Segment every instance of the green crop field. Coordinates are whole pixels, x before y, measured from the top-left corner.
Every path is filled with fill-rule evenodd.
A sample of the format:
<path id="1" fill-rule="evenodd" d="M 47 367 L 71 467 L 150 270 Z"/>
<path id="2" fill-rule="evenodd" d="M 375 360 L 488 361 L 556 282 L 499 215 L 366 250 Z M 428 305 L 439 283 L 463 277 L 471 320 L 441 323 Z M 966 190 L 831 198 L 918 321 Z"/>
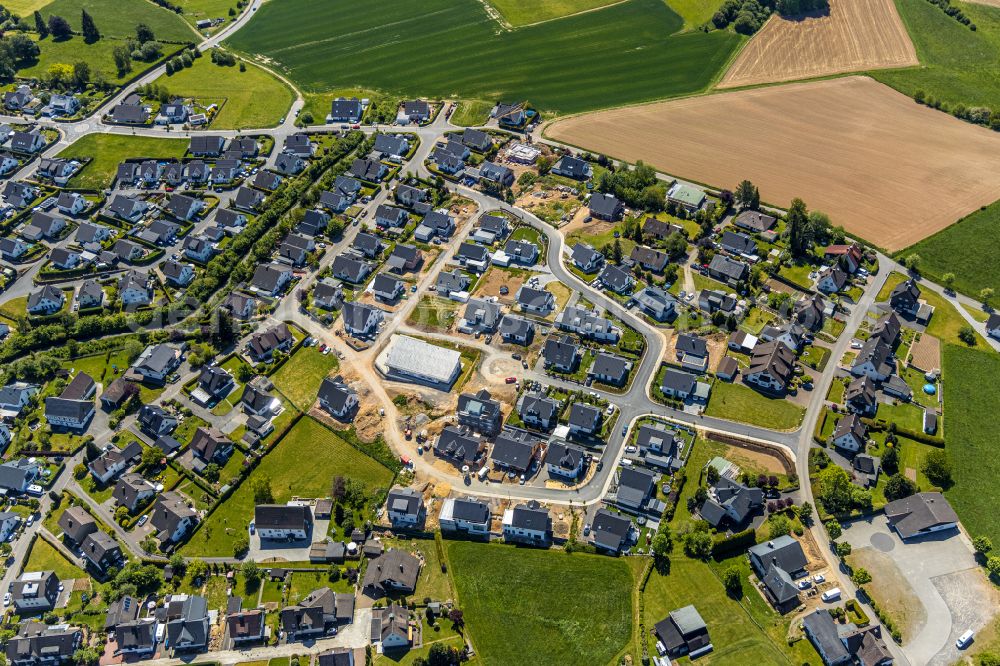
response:
<path id="1" fill-rule="evenodd" d="M 949 344 L 943 350 L 944 395 L 947 414 L 947 449 L 953 468 L 954 486 L 945 493 L 972 537 L 985 533 L 996 543 L 1000 543 L 1000 522 L 996 509 L 997 480 L 1000 476 L 1000 459 L 995 454 L 996 442 L 995 421 L 988 416 L 995 413 L 1000 400 L 1000 387 L 996 381 L 1000 368 L 1000 355 Z"/>
<path id="2" fill-rule="evenodd" d="M 101 35 L 122 38 L 135 36 L 135 28 L 138 23 L 144 23 L 152 29 L 158 41 L 191 42 L 199 37 L 179 15 L 145 0 L 55 0 L 40 10 L 43 17 L 58 15 L 66 19 L 75 31 L 79 31 L 82 10 L 86 10 L 92 17 Z"/>
<path id="3" fill-rule="evenodd" d="M 173 0 L 174 4 L 178 5 L 182 8 L 183 12 L 181 16 L 189 22 L 193 24 L 202 19 L 209 19 L 220 18 L 229 19 L 229 9 L 239 12 L 236 0 Z M 218 27 L 224 27 L 224 24 Z"/>
<path id="4" fill-rule="evenodd" d="M 92 158 L 91 162 L 69 181 L 69 187 L 100 190 L 108 187 L 114 178 L 118 166 L 124 159 L 141 157 L 152 158 L 180 158 L 186 153 L 189 143 L 188 139 L 165 139 L 124 135 L 100 134 L 89 134 L 79 139 L 73 144 L 59 153 L 59 157 L 70 159 Z"/>
<path id="5" fill-rule="evenodd" d="M 529 25 L 567 16 L 581 12 L 600 8 L 614 3 L 620 0 L 487 0 L 499 12 L 507 23 L 514 27 Z"/>
<path id="6" fill-rule="evenodd" d="M 943 275 L 951 271 L 955 276 L 954 289 L 978 299 L 979 290 L 988 287 L 1000 295 L 1000 246 L 997 242 L 997 235 L 1000 230 L 1000 201 L 965 217 L 960 221 L 898 253 L 900 258 L 916 253 L 921 257 L 920 268 L 922 273 L 940 283 Z"/>
<path id="7" fill-rule="evenodd" d="M 269 476 L 275 501 L 283 504 L 293 496 L 308 497 L 329 497 L 333 476 L 340 475 L 360 481 L 373 491 L 388 487 L 394 477 L 390 470 L 345 442 L 334 433 L 311 418 L 306 417 L 300 420 L 292 429 L 264 458 L 250 478 Z M 212 513 L 183 549 L 184 555 L 231 556 L 233 541 L 246 533 L 246 527 L 253 515 L 254 499 L 250 484 L 246 479 L 225 502 Z"/>
<path id="8" fill-rule="evenodd" d="M 172 94 L 186 98 L 195 98 L 203 107 L 213 103 L 221 104 L 221 109 L 212 121 L 211 128 L 216 129 L 244 129 L 276 126 L 288 111 L 294 99 L 292 91 L 281 81 L 262 68 L 249 64 L 242 73 L 237 66 L 225 67 L 214 64 L 208 56 L 195 60 L 194 65 L 168 76 L 164 74 L 155 83 L 165 86 Z"/>
<path id="9" fill-rule="evenodd" d="M 917 52 L 922 67 L 897 70 L 881 70 L 870 72 L 872 77 L 908 95 L 912 95 L 919 90 L 952 106 L 961 103 L 968 107 L 985 106 L 995 109 L 1000 108 L 1000 79 L 997 75 L 997 64 L 1000 60 L 1000 8 L 962 2 L 952 2 L 953 6 L 961 9 L 978 27 L 973 31 L 949 17 L 939 8 L 926 0 L 896 0 L 896 6 L 908 30 Z"/>
<path id="10" fill-rule="evenodd" d="M 660 0 L 631 0 L 603 9 L 512 31 L 501 31 L 476 0 L 398 0 L 368 4 L 362 12 L 344 0 L 318 3 L 310 0 L 286 0 L 263 5 L 251 22 L 228 41 L 233 48 L 265 57 L 308 92 L 317 93 L 341 87 L 363 86 L 407 95 L 445 98 L 526 100 L 546 112 L 570 113 L 697 92 L 708 87 L 743 38 L 728 32 L 677 34 L 684 22 Z"/>
<path id="11" fill-rule="evenodd" d="M 50 0 L 8 0 L 2 4 L 8 10 L 22 17 L 27 16 L 40 9 L 50 2 Z"/>
<path id="12" fill-rule="evenodd" d="M 621 560 L 578 553 L 525 549 L 469 542 L 449 542 L 447 546 L 450 567 L 469 633 L 483 663 L 487 665 L 558 664 L 562 666 L 606 664 L 624 648 L 632 633 L 631 590 L 635 584 L 627 564 Z M 511 644 L 511 637 L 516 637 L 516 647 Z"/>

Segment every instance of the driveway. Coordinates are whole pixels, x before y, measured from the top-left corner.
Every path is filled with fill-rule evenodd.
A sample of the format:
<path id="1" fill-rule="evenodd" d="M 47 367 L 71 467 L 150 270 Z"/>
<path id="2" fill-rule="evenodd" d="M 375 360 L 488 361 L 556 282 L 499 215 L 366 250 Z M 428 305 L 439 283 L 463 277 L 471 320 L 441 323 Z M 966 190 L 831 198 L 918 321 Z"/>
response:
<path id="1" fill-rule="evenodd" d="M 972 548 L 964 534 L 954 531 L 943 532 L 905 543 L 889 527 L 884 514 L 865 520 L 859 520 L 845 528 L 843 539 L 850 543 L 855 552 L 863 550 L 867 562 L 884 562 L 888 572 L 893 563 L 926 611 L 925 619 L 911 630 L 903 649 L 911 664 L 952 664 L 960 657 L 954 643 L 955 639 L 967 629 L 980 630 L 996 611 L 996 593 L 986 580 L 975 560 Z M 874 578 L 880 574 L 870 566 Z"/>

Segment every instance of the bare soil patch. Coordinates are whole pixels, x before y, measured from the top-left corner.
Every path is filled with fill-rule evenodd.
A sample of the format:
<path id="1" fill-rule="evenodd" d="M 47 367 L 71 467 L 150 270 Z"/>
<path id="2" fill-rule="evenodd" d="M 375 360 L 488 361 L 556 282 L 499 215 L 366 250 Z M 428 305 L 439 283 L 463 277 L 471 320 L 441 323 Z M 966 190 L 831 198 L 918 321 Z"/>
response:
<path id="1" fill-rule="evenodd" d="M 927 619 L 926 611 L 907 580 L 891 557 L 872 548 L 866 547 L 854 551 L 848 558 L 852 567 L 866 569 L 871 573 L 873 580 L 866 588 L 876 601 L 898 625 L 904 638 L 912 637 L 914 629 L 923 626 Z"/>
<path id="2" fill-rule="evenodd" d="M 480 280 L 475 291 L 475 297 L 497 297 L 502 304 L 509 306 L 514 305 L 517 292 L 529 276 L 526 272 L 518 271 L 511 271 L 493 266 L 489 268 Z M 508 291 L 507 295 L 500 295 L 500 288 L 506 286 Z"/>
<path id="3" fill-rule="evenodd" d="M 941 363 L 940 340 L 934 336 L 924 333 L 911 346 L 909 351 L 910 355 L 908 362 L 913 367 L 925 372 L 941 369 Z"/>
<path id="4" fill-rule="evenodd" d="M 817 77 L 841 73 L 894 67 L 915 66 L 919 63 L 913 44 L 891 0 L 831 0 L 829 11 L 790 18 L 774 15 L 743 49 L 720 83 L 718 88 L 729 88 Z"/>
<path id="5" fill-rule="evenodd" d="M 917 104 L 909 98 L 864 76 L 740 91 L 611 110 L 556 121 L 546 131 L 551 138 L 632 162 L 642 160 L 664 171 L 729 189 L 745 178 L 753 180 L 767 202 L 784 205 L 799 196 L 812 208 L 827 212 L 837 224 L 889 251 L 906 247 L 942 229 L 968 213 L 1000 198 L 1000 135 Z"/>

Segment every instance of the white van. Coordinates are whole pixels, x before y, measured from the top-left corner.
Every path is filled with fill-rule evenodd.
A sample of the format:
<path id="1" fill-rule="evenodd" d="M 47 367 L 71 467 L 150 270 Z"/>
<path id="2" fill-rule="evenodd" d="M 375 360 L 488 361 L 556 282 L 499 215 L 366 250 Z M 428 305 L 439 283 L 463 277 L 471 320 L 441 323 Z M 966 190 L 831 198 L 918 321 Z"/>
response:
<path id="1" fill-rule="evenodd" d="M 956 647 L 960 649 L 964 649 L 970 645 L 973 640 L 974 636 L 974 632 L 971 630 L 966 630 L 956 641 Z"/>
<path id="2" fill-rule="evenodd" d="M 821 595 L 822 600 L 825 602 L 831 602 L 836 600 L 841 597 L 841 590 L 838 588 L 832 588 Z"/>
<path id="3" fill-rule="evenodd" d="M 483 466 L 477 473 L 477 476 L 480 481 L 484 481 L 487 476 L 489 471 L 487 466 Z"/>

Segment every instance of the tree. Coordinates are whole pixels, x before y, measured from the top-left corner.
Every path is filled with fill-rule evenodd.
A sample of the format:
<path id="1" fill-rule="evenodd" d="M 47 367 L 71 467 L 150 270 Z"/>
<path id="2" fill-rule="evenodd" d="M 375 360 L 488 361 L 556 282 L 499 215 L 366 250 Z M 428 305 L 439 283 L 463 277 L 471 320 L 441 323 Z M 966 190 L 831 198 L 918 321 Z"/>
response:
<path id="1" fill-rule="evenodd" d="M 78 463 L 74 468 L 73 473 L 75 479 L 80 480 L 84 478 L 87 474 L 88 470 L 87 466 L 82 463 Z"/>
<path id="2" fill-rule="evenodd" d="M 135 29 L 137 40 L 142 44 L 154 40 L 155 36 L 152 29 L 146 23 L 140 23 L 136 25 Z"/>
<path id="3" fill-rule="evenodd" d="M 787 517 L 780 515 L 772 515 L 768 520 L 769 539 L 773 540 L 791 533 L 791 524 Z"/>
<path id="4" fill-rule="evenodd" d="M 759 206 L 759 192 L 757 187 L 753 185 L 751 181 L 747 180 L 743 180 L 738 185 L 734 193 L 734 199 L 738 207 L 742 210 L 750 209 L 755 211 Z"/>
<path id="5" fill-rule="evenodd" d="M 991 287 L 987 287 L 980 290 L 979 295 L 979 301 L 983 304 L 984 308 L 990 308 L 990 302 L 994 295 L 994 291 Z"/>
<path id="6" fill-rule="evenodd" d="M 922 259 L 920 255 L 916 253 L 911 253 L 905 257 L 902 263 L 907 268 L 914 273 L 919 273 L 919 269 Z"/>
<path id="7" fill-rule="evenodd" d="M 864 568 L 857 568 L 853 573 L 851 577 L 852 582 L 857 586 L 862 586 L 871 582 L 872 578 L 871 574 Z"/>
<path id="8" fill-rule="evenodd" d="M 1000 556 L 990 556 L 987 561 L 986 567 L 991 577 L 1000 577 Z"/>
<path id="9" fill-rule="evenodd" d="M 162 460 L 163 456 L 162 452 L 157 447 L 144 447 L 141 456 L 141 465 L 146 469 L 152 469 L 158 467 Z"/>
<path id="10" fill-rule="evenodd" d="M 898 450 L 894 444 L 886 447 L 882 457 L 882 465 L 883 469 L 892 474 L 898 471 L 899 455 Z"/>
<path id="11" fill-rule="evenodd" d="M 460 628 L 464 626 L 464 615 L 463 611 L 459 609 L 454 608 L 449 611 L 448 618 L 453 624 L 456 628 Z"/>
<path id="12" fill-rule="evenodd" d="M 976 335 L 974 330 L 971 325 L 966 324 L 961 327 L 958 334 L 960 340 L 969 346 L 974 346 L 976 343 Z"/>
<path id="13" fill-rule="evenodd" d="M 718 482 L 719 478 L 719 474 L 718 469 L 710 465 L 707 470 L 707 481 L 711 486 Z"/>
<path id="14" fill-rule="evenodd" d="M 216 483 L 219 480 L 221 471 L 218 464 L 213 462 L 208 464 L 203 470 L 202 473 L 205 479 L 212 483 Z"/>
<path id="15" fill-rule="evenodd" d="M 40 56 L 40 49 L 37 43 L 25 34 L 21 33 L 8 33 L 3 42 L 11 58 L 18 64 L 26 64 L 35 60 Z"/>
<path id="16" fill-rule="evenodd" d="M 683 539 L 684 549 L 685 554 L 692 558 L 701 559 L 707 558 L 711 553 L 713 542 L 711 534 L 706 531 L 698 530 L 686 534 Z"/>
<path id="17" fill-rule="evenodd" d="M 91 69 L 89 64 L 85 61 L 78 61 L 73 64 L 73 80 L 75 87 L 82 88 L 91 80 Z"/>
<path id="18" fill-rule="evenodd" d="M 249 541 L 248 536 L 242 535 L 233 542 L 233 556 L 237 558 L 243 557 L 249 550 Z"/>
<path id="19" fill-rule="evenodd" d="M 823 524 L 825 527 L 831 540 L 838 540 L 842 535 L 842 527 L 838 521 L 832 519 Z"/>
<path id="20" fill-rule="evenodd" d="M 141 548 L 148 553 L 155 554 L 158 549 L 158 542 L 156 538 L 151 534 L 145 537 L 140 543 Z"/>
<path id="21" fill-rule="evenodd" d="M 921 469 L 927 478 L 935 485 L 944 488 L 949 487 L 952 483 L 952 468 L 946 452 L 941 449 L 934 449 L 925 454 L 923 463 Z"/>
<path id="22" fill-rule="evenodd" d="M 187 573 L 191 581 L 204 580 L 208 574 L 209 568 L 208 564 L 204 560 L 196 558 L 188 562 Z"/>
<path id="23" fill-rule="evenodd" d="M 973 545 L 977 553 L 986 554 L 992 550 L 992 543 L 990 538 L 984 534 L 973 538 Z"/>
<path id="24" fill-rule="evenodd" d="M 742 597 L 742 579 L 739 567 L 734 565 L 729 567 L 723 572 L 722 579 L 727 592 L 732 597 L 738 599 Z"/>
<path id="25" fill-rule="evenodd" d="M 956 277 L 954 273 L 949 272 L 942 275 L 942 282 L 947 290 L 950 292 L 953 291 L 953 287 Z"/>
<path id="26" fill-rule="evenodd" d="M 112 52 L 118 75 L 122 76 L 132 70 L 131 50 L 125 45 L 116 45 Z"/>
<path id="27" fill-rule="evenodd" d="M 978 658 L 978 666 L 1000 666 L 1000 655 L 992 652 L 982 652 Z"/>
<path id="28" fill-rule="evenodd" d="M 46 38 L 49 34 L 48 27 L 43 18 L 40 12 L 36 10 L 33 15 L 35 26 L 35 30 L 38 34 L 40 39 Z"/>
<path id="29" fill-rule="evenodd" d="M 82 647 L 74 652 L 72 656 L 72 661 L 75 666 L 96 666 L 100 660 L 101 654 L 96 648 L 88 647 Z"/>
<path id="30" fill-rule="evenodd" d="M 916 493 L 918 489 L 915 483 L 901 474 L 897 473 L 891 476 L 887 481 L 884 491 L 884 495 L 888 501 L 895 501 L 912 495 Z"/>
<path id="31" fill-rule="evenodd" d="M 672 545 L 669 538 L 665 534 L 658 533 L 653 538 L 651 542 L 651 550 L 657 570 L 662 572 L 669 570 L 669 558 Z"/>
<path id="32" fill-rule="evenodd" d="M 270 476 L 262 475 L 251 478 L 251 488 L 253 492 L 255 505 L 262 504 L 271 504 L 275 502 L 271 484 Z"/>
<path id="33" fill-rule="evenodd" d="M 837 465 L 831 465 L 819 473 L 817 481 L 820 489 L 816 498 L 827 512 L 833 514 L 845 513 L 852 507 L 852 491 L 853 487 L 848 474 L 844 469 Z"/>
<path id="34" fill-rule="evenodd" d="M 809 240 L 808 236 L 809 228 L 808 212 L 805 202 L 798 198 L 794 198 L 786 215 L 786 222 L 789 234 L 789 244 L 792 255 L 797 257 L 803 255 L 807 249 L 809 244 Z"/>
<path id="35" fill-rule="evenodd" d="M 245 585 L 250 589 L 256 586 L 260 581 L 263 576 L 264 572 L 253 559 L 244 562 L 241 567 L 241 572 L 245 579 Z"/>
<path id="36" fill-rule="evenodd" d="M 836 552 L 839 557 L 844 558 L 848 556 L 852 552 L 852 548 L 850 543 L 846 542 L 840 542 L 836 544 Z"/>
<path id="37" fill-rule="evenodd" d="M 185 574 L 187 567 L 187 563 L 184 557 L 179 554 L 175 554 L 170 558 L 169 563 L 173 569 L 175 575 L 179 575 L 183 576 Z"/>
<path id="38" fill-rule="evenodd" d="M 799 517 L 803 524 L 807 525 L 811 523 L 814 510 L 810 502 L 806 501 L 801 504 L 799 508 Z"/>
<path id="39" fill-rule="evenodd" d="M 69 38 L 72 34 L 72 30 L 68 22 L 62 17 L 54 14 L 49 16 L 47 24 L 49 33 L 57 40 L 63 40 Z"/>
<path id="40" fill-rule="evenodd" d="M 99 40 L 101 35 L 92 18 L 86 10 L 82 10 L 81 17 L 81 31 L 83 35 L 85 43 L 91 44 Z"/>

